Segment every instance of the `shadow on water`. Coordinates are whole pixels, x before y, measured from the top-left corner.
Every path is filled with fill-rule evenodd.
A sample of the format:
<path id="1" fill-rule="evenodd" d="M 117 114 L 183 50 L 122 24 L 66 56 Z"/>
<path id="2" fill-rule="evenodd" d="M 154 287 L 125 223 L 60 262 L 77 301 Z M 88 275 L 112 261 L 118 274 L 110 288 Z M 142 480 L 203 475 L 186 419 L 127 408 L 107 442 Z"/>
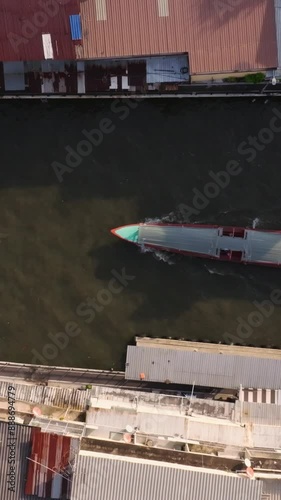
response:
<path id="1" fill-rule="evenodd" d="M 215 224 L 250 226 L 258 218 L 260 227 L 280 230 L 281 210 L 280 196 L 281 172 L 277 167 L 281 161 L 280 140 L 278 136 L 249 163 L 246 156 L 239 155 L 237 149 L 240 143 L 269 124 L 274 106 L 279 106 L 279 101 L 221 100 L 143 101 L 122 120 L 124 111 L 113 112 L 109 101 L 57 102 L 0 102 L 1 135 L 0 204 L 0 232 L 7 238 L 0 242 L 0 267 L 2 299 L 0 348 L 3 358 L 30 362 L 32 346 L 41 351 L 48 340 L 48 333 L 62 331 L 68 321 L 77 321 L 82 329 L 81 338 L 72 340 L 54 362 L 59 364 L 102 367 L 120 366 L 126 343 L 136 334 L 145 333 L 153 335 L 220 340 L 228 329 L 235 330 L 238 316 L 246 317 L 253 309 L 253 301 L 267 300 L 272 290 L 280 286 L 281 270 L 223 264 L 172 256 L 173 266 L 150 253 L 142 254 L 136 247 L 117 240 L 110 233 L 111 228 L 156 217 L 178 217 L 180 203 L 193 207 L 194 188 L 203 193 L 211 171 L 223 171 L 229 160 L 238 159 L 243 171 L 198 213 L 192 215 L 191 220 Z M 103 118 L 111 119 L 115 128 L 93 152 L 59 182 L 52 167 L 52 161 L 65 162 L 67 144 L 75 150 L 79 141 L 84 139 L 82 131 L 97 128 Z M 77 306 L 88 296 L 96 296 L 101 288 L 106 288 L 113 269 L 123 269 L 137 278 L 89 325 L 76 312 Z M 280 309 L 276 307 L 273 315 L 254 331 L 249 343 L 274 344 L 279 341 Z"/>
<path id="2" fill-rule="evenodd" d="M 105 280 L 110 274 L 112 268 L 117 269 L 125 268 L 128 275 L 136 277 L 128 284 L 128 292 L 134 294 L 143 296 L 143 300 L 139 307 L 134 311 L 132 319 L 137 323 L 144 318 L 148 320 L 173 320 L 192 308 L 193 304 L 201 301 L 212 304 L 218 299 L 226 302 L 239 301 L 261 302 L 268 300 L 273 289 L 280 289 L 281 270 L 259 267 L 203 260 L 162 252 L 159 261 L 159 256 L 153 252 L 143 253 L 137 246 L 124 242 L 117 242 L 90 252 L 91 259 L 99 263 L 96 269 L 96 277 L 101 280 Z M 211 314 L 212 305 L 209 312 Z M 168 263 L 163 260 L 167 259 Z"/>

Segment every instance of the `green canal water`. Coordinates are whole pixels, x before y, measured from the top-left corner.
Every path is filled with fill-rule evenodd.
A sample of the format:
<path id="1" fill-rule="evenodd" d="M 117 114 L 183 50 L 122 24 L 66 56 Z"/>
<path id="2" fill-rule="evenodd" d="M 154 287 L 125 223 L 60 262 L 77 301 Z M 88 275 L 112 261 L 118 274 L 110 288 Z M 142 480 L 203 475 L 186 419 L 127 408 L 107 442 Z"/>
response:
<path id="1" fill-rule="evenodd" d="M 210 262 L 178 256 L 167 257 L 162 254 L 145 253 L 113 236 L 109 229 L 150 219 L 182 220 L 190 213 L 190 220 L 203 223 L 259 227 L 281 230 L 281 135 L 279 117 L 272 133 L 272 119 L 281 108 L 281 101 L 261 99 L 257 100 L 158 100 L 138 103 L 58 101 L 0 102 L 1 141 L 0 196 L 0 359 L 21 362 L 44 362 L 59 365 L 123 369 L 126 346 L 137 335 L 163 336 L 218 341 L 239 341 L 254 345 L 280 346 L 281 307 L 278 301 L 261 303 L 276 298 L 281 287 L 281 270 Z M 224 171 L 232 159 L 240 173 L 231 176 L 229 184 L 212 195 L 194 209 L 194 196 L 203 193 L 212 178 L 209 174 Z M 248 139 L 262 134 L 263 142 Z M 83 158 L 76 156 L 77 146 Z"/>

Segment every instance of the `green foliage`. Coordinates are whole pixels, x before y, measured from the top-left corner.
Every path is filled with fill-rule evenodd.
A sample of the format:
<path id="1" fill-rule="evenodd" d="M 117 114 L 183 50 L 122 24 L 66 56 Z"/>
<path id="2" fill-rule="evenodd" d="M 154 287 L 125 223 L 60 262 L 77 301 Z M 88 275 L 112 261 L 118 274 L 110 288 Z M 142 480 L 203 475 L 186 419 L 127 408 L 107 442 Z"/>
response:
<path id="1" fill-rule="evenodd" d="M 223 81 L 226 83 L 236 83 L 238 80 L 238 78 L 234 77 L 231 76 L 231 77 L 224 78 Z"/>
<path id="2" fill-rule="evenodd" d="M 265 81 L 265 74 L 260 72 L 261 73 L 253 73 L 249 74 L 244 77 L 244 81 L 248 83 L 260 83 L 264 81 Z"/>
<path id="3" fill-rule="evenodd" d="M 244 83 L 242 82 L 251 83 L 260 83 L 264 81 L 265 81 L 265 74 L 260 72 L 261 73 L 252 73 L 248 74 L 243 77 L 239 77 L 231 76 L 224 79 L 222 80 L 226 83 Z"/>

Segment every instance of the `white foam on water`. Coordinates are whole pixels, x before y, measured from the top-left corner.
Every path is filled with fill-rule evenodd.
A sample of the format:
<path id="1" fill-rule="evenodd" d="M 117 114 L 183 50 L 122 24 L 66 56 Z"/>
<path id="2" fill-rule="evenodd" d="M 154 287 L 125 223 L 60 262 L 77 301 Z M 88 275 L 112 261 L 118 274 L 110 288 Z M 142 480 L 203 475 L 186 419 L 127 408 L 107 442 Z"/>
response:
<path id="1" fill-rule="evenodd" d="M 219 213 L 218 215 L 225 215 L 231 212 L 229 211 L 231 210 L 228 210 L 220 212 Z"/>
<path id="2" fill-rule="evenodd" d="M 204 266 L 209 273 L 210 274 L 214 275 L 225 276 L 226 274 L 222 272 L 217 271 L 216 269 L 212 269 L 210 268 L 205 264 Z"/>
<path id="3" fill-rule="evenodd" d="M 254 229 L 259 225 L 260 221 L 260 220 L 259 218 L 255 218 L 252 223 L 252 228 Z"/>
<path id="4" fill-rule="evenodd" d="M 173 222 L 177 223 L 178 221 L 178 219 L 175 213 L 173 212 L 170 213 L 164 216 L 156 218 L 146 218 L 144 222 L 147 224 L 168 223 L 173 223 Z"/>
<path id="5" fill-rule="evenodd" d="M 162 251 L 157 249 L 149 248 L 142 246 L 140 249 L 141 253 L 152 253 L 154 258 L 159 261 L 162 261 L 171 265 L 175 264 L 172 259 L 172 254 Z"/>
<path id="6" fill-rule="evenodd" d="M 147 224 L 168 223 L 183 224 L 191 222 L 189 221 L 185 221 L 183 217 L 181 217 L 181 213 L 176 211 L 172 211 L 166 215 L 160 216 L 162 217 L 149 218 L 145 218 L 144 223 Z M 206 224 L 206 220 L 199 220 L 198 221 L 194 221 L 191 223 L 195 225 L 198 224 Z"/>
<path id="7" fill-rule="evenodd" d="M 146 218 L 144 223 L 147 224 L 156 224 L 161 222 L 162 220 L 159 218 Z"/>
<path id="8" fill-rule="evenodd" d="M 156 260 L 165 262 L 166 263 L 170 265 L 174 265 L 175 263 L 172 259 L 172 254 L 168 254 L 168 253 L 157 250 L 156 249 L 153 253 L 153 256 Z"/>
<path id="9" fill-rule="evenodd" d="M 242 279 L 244 279 L 246 278 L 242 275 L 238 273 L 230 272 L 226 272 L 218 271 L 217 269 L 213 268 L 209 268 L 208 265 L 204 264 L 205 269 L 209 272 L 209 274 L 213 275 L 224 276 L 233 276 L 238 277 Z"/>
<path id="10" fill-rule="evenodd" d="M 178 218 L 174 212 L 169 213 L 168 215 L 164 216 L 161 218 L 161 222 L 173 223 L 173 222 L 177 223 L 178 222 Z"/>
<path id="11" fill-rule="evenodd" d="M 153 252 L 153 249 L 149 248 L 147 248 L 142 245 L 142 246 L 139 247 L 142 254 L 143 253 L 149 253 Z"/>

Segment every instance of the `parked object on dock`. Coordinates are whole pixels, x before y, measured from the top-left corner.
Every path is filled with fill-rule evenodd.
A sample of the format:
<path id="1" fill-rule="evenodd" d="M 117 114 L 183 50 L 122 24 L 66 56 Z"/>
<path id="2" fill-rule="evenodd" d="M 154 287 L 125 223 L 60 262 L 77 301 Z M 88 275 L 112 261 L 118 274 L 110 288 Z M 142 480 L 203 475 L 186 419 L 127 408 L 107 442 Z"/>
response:
<path id="1" fill-rule="evenodd" d="M 122 226 L 111 230 L 111 232 L 122 239 L 129 241 L 144 249 L 160 250 L 192 256 L 220 261 L 237 262 L 247 264 L 254 264 L 277 267 L 281 267 L 281 231 L 264 230 L 248 228 L 211 225 L 185 224 L 142 223 L 138 224 Z"/>

